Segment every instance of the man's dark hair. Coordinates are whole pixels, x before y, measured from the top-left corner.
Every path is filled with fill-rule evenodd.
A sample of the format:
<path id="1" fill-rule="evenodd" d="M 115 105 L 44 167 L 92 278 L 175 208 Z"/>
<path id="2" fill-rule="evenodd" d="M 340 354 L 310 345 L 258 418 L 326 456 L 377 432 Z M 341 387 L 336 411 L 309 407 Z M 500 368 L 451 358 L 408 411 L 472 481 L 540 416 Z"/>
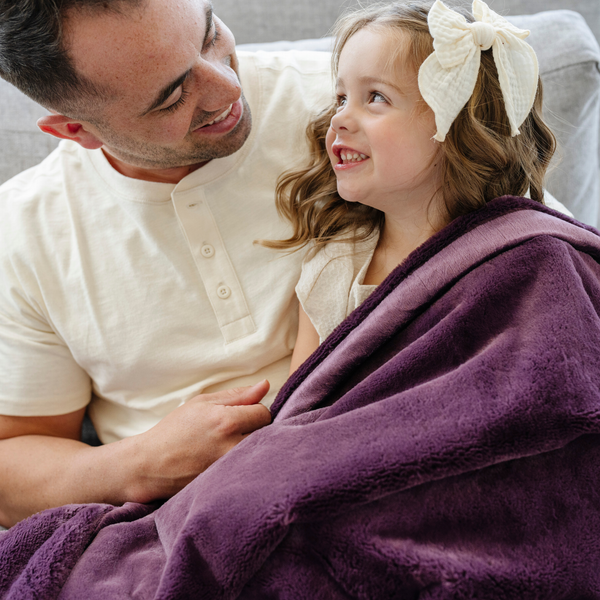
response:
<path id="1" fill-rule="evenodd" d="M 124 5 L 139 5 L 141 0 L 0 0 L 0 76 L 40 104 L 64 114 L 75 111 L 86 98 L 100 94 L 99 90 L 89 81 L 77 73 L 64 45 L 63 23 L 66 15 L 71 11 L 113 12 L 120 13 Z"/>

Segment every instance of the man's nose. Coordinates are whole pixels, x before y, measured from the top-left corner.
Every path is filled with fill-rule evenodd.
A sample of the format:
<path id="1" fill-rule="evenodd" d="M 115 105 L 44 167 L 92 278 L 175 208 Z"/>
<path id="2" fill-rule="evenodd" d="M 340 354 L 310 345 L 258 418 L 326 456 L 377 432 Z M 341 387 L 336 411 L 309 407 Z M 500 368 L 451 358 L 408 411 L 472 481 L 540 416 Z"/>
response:
<path id="1" fill-rule="evenodd" d="M 241 86 L 238 78 L 235 72 L 229 65 L 229 61 L 223 62 L 214 62 L 201 59 L 195 67 L 196 75 L 196 79 L 200 88 L 200 98 L 199 107 L 202 111 L 211 112 L 221 109 L 236 102 L 241 97 Z"/>

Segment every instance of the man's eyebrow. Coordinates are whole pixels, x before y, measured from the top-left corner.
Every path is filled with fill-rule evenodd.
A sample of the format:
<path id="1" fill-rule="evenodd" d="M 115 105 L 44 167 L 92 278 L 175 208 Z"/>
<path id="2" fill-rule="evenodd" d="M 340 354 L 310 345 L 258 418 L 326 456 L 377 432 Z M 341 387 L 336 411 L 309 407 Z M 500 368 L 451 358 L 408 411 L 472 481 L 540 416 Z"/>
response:
<path id="1" fill-rule="evenodd" d="M 214 16 L 212 4 L 209 2 L 206 9 L 206 23 L 204 37 L 202 46 L 205 46 L 213 24 L 213 18 Z"/>
<path id="2" fill-rule="evenodd" d="M 163 88 L 148 108 L 147 108 L 139 115 L 142 117 L 161 106 L 173 93 L 176 89 L 180 87 L 191 72 L 189 68 L 187 71 Z M 213 10 L 212 5 L 208 2 L 206 10 L 206 23 L 202 47 L 204 47 L 211 30 L 213 22 Z"/>

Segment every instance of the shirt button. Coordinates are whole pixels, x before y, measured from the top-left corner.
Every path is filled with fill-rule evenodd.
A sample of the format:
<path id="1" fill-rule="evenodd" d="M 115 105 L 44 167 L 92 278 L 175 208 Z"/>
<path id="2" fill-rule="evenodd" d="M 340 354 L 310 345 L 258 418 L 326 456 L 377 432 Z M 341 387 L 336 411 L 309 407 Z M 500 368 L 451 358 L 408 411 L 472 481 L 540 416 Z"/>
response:
<path id="1" fill-rule="evenodd" d="M 227 286 L 226 285 L 222 285 L 218 287 L 217 292 L 218 296 L 222 299 L 226 299 L 230 297 L 231 293 L 231 289 Z"/>
<path id="2" fill-rule="evenodd" d="M 209 244 L 206 244 L 201 247 L 201 251 L 202 255 L 206 258 L 209 258 L 213 256 L 215 252 L 215 250 L 213 246 Z"/>

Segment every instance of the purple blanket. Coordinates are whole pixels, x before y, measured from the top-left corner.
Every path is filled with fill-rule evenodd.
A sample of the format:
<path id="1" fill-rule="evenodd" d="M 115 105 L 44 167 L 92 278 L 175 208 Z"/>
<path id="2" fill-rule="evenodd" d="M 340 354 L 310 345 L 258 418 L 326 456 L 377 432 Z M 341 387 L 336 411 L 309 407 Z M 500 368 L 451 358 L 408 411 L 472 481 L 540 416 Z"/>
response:
<path id="1" fill-rule="evenodd" d="M 0 592 L 3 598 L 120 599 L 386 599 L 600 599 L 600 238 L 597 232 L 527 200 L 505 197 L 453 223 L 417 250 L 344 322 L 288 382 L 276 400 L 274 424 L 256 432 L 162 506 L 73 505 L 40 513 L 0 535 Z"/>

